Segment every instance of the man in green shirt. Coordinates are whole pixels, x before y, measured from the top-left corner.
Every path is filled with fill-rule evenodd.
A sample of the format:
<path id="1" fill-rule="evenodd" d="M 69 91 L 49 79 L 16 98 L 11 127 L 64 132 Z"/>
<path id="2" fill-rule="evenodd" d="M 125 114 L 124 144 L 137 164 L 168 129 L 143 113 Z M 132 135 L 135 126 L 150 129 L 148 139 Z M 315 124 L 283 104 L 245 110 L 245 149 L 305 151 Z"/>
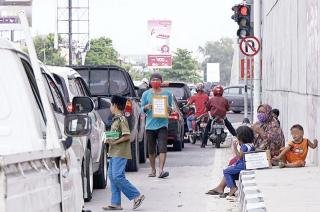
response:
<path id="1" fill-rule="evenodd" d="M 130 136 L 130 132 L 127 120 L 123 114 L 123 111 L 126 105 L 126 98 L 119 96 L 112 96 L 111 101 L 112 105 L 111 107 L 111 111 L 113 115 L 113 122 L 111 126 L 111 131 L 118 132 L 119 136 L 117 139 L 111 140 L 109 139 L 105 142 L 109 144 L 109 155 L 111 158 L 109 163 L 108 174 L 110 180 L 111 186 L 111 205 L 102 208 L 105 210 L 122 210 L 121 203 L 121 192 L 130 200 L 134 200 L 133 209 L 138 208 L 141 204 L 145 197 L 144 195 L 141 195 L 139 191 L 126 179 L 125 174 L 125 169 L 127 162 L 127 160 L 132 158 L 131 153 Z"/>

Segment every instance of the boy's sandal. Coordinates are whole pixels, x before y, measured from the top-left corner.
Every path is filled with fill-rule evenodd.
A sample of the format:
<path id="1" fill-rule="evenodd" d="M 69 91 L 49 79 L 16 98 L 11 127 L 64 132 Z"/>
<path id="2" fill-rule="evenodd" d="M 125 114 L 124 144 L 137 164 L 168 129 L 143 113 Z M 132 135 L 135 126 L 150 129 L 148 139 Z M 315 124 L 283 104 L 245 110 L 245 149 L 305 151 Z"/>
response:
<path id="1" fill-rule="evenodd" d="M 133 208 L 134 209 L 138 208 L 142 203 L 145 198 L 144 194 L 143 196 L 142 194 L 138 199 L 134 201 Z"/>
<path id="2" fill-rule="evenodd" d="M 230 195 L 229 194 L 229 193 L 222 193 L 224 194 L 220 194 L 219 197 L 221 198 L 225 198 Z M 230 196 L 235 196 L 235 194 L 234 194 Z"/>
<path id="3" fill-rule="evenodd" d="M 207 192 L 206 193 L 206 194 L 213 195 L 221 195 L 222 193 L 215 191 L 217 190 L 212 189 Z"/>
<path id="4" fill-rule="evenodd" d="M 166 172 L 162 171 L 158 177 L 159 178 L 164 178 L 169 176 L 169 172 L 165 171 Z"/>
<path id="5" fill-rule="evenodd" d="M 120 206 L 116 206 L 108 205 L 110 206 L 102 207 L 103 210 L 111 211 L 116 210 L 122 210 L 124 209 Z"/>

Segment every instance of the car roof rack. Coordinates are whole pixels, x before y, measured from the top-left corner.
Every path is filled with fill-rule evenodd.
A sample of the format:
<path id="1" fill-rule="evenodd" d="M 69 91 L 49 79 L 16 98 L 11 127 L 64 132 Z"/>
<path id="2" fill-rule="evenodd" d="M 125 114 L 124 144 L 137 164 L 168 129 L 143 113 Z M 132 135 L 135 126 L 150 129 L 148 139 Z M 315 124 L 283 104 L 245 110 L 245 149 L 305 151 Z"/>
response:
<path id="1" fill-rule="evenodd" d="M 51 109 L 46 93 L 45 84 L 44 84 L 40 67 L 35 48 L 31 34 L 30 28 L 24 10 L 18 10 L 15 15 L 5 16 L 0 16 L 0 31 L 22 31 L 28 52 L 29 57 L 33 70 L 41 99 L 45 112 L 46 130 L 45 134 L 43 136 L 44 140 L 48 135 L 48 128 L 55 129 L 54 123 L 54 119 L 53 114 L 49 112 Z M 6 9 L 1 9 L 1 11 L 6 11 Z M 10 14 L 12 14 L 12 10 L 11 12 Z M 0 36 L 1 38 L 1 33 Z"/>

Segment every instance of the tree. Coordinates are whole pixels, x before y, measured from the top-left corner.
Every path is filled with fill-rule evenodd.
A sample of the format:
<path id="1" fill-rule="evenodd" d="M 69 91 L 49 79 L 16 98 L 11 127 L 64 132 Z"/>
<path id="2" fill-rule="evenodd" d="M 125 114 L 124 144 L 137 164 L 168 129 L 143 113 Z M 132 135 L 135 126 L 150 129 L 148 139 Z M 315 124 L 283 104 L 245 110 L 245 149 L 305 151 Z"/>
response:
<path id="1" fill-rule="evenodd" d="M 187 50 L 188 49 L 178 49 L 176 50 L 178 51 L 174 52 L 173 60 L 172 69 L 164 69 L 160 71 L 165 79 L 169 79 L 171 81 L 176 81 L 191 82 L 195 83 L 200 81 L 200 77 L 197 72 L 197 62 L 192 56 L 192 52 Z"/>
<path id="2" fill-rule="evenodd" d="M 46 36 L 35 36 L 34 39 L 34 43 L 37 55 L 39 60 L 43 62 L 45 64 L 62 66 L 66 64 L 66 60 L 61 54 L 61 50 L 60 48 L 56 49 L 54 47 L 54 34 L 51 33 Z"/>
<path id="3" fill-rule="evenodd" d="M 96 39 L 92 39 L 90 42 L 90 49 L 86 55 L 85 64 L 92 65 L 113 64 L 118 64 L 118 52 L 114 49 L 111 38 L 101 37 Z"/>
<path id="4" fill-rule="evenodd" d="M 199 51 L 202 53 L 205 58 L 201 66 L 204 71 L 206 68 L 206 64 L 209 63 L 220 63 L 220 82 L 224 84 L 228 84 L 230 81 L 231 70 L 233 55 L 233 50 L 234 52 L 233 45 L 232 47 L 233 42 L 231 38 L 222 38 L 218 41 L 213 42 L 211 41 L 207 42 L 204 47 L 199 47 Z"/>

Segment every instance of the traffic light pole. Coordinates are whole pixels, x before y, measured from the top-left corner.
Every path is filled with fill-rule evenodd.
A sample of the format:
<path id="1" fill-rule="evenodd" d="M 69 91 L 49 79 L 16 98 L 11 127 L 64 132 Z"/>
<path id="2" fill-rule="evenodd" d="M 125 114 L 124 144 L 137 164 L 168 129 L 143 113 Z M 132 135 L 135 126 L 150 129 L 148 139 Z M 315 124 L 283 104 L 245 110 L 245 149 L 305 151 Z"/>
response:
<path id="1" fill-rule="evenodd" d="M 244 85 L 245 83 L 244 88 L 245 88 L 244 91 L 244 118 L 248 118 L 248 88 L 247 90 L 248 79 L 247 81 L 248 76 L 247 71 L 248 73 L 247 62 L 247 56 L 244 56 Z"/>

